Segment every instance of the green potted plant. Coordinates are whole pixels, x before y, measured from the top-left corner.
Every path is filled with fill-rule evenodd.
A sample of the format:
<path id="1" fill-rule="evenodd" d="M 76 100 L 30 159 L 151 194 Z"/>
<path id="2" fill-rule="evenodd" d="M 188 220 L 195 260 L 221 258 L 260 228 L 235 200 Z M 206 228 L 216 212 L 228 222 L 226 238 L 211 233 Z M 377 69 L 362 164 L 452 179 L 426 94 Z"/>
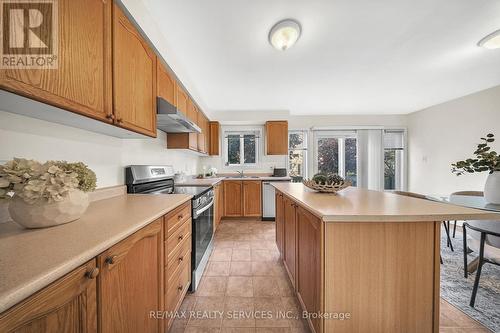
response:
<path id="1" fill-rule="evenodd" d="M 500 157 L 497 152 L 491 149 L 490 144 L 495 141 L 494 134 L 489 133 L 486 137 L 481 138 L 482 142 L 478 144 L 477 148 L 474 152 L 474 157 L 464 160 L 456 162 L 452 164 L 452 172 L 459 176 L 466 173 L 489 172 L 484 189 L 484 198 L 489 203 L 496 204 L 500 204 Z"/>
<path id="2" fill-rule="evenodd" d="M 79 219 L 87 208 L 89 204 L 87 192 L 94 190 L 96 185 L 96 177 L 94 172 L 81 162 L 71 163 L 64 161 L 49 161 L 42 163 L 32 160 L 16 158 L 0 166 L 0 200 L 9 200 L 9 214 L 15 222 L 27 228 L 42 228 L 70 222 Z"/>

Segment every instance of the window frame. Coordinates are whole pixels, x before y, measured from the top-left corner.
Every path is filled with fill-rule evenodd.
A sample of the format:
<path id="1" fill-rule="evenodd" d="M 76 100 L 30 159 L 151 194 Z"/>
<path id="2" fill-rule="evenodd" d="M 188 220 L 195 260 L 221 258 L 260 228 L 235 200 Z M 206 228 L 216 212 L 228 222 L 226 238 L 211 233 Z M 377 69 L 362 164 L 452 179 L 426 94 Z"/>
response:
<path id="1" fill-rule="evenodd" d="M 318 159 L 319 155 L 318 148 L 319 150 L 318 140 L 325 138 L 334 138 L 338 140 L 338 154 L 339 158 L 338 163 L 338 169 L 336 173 L 345 179 L 346 178 L 345 161 L 345 139 L 352 138 L 356 139 L 356 183 L 359 183 L 359 166 L 360 160 L 358 154 L 359 151 L 358 144 L 357 132 L 354 130 L 316 130 L 313 134 L 313 166 L 314 174 L 318 174 Z"/>
<path id="2" fill-rule="evenodd" d="M 288 150 L 286 166 L 287 170 L 287 174 L 292 177 L 301 177 L 304 179 L 308 178 L 309 148 L 308 150 L 309 144 L 309 131 L 306 129 L 292 129 L 288 131 Z M 291 170 L 290 165 L 290 151 L 301 150 L 303 151 L 303 171 L 301 176 L 292 176 L 290 174 Z M 303 137 L 302 148 L 296 148 L 292 149 L 290 146 L 290 134 L 302 133 Z"/>
<path id="3" fill-rule="evenodd" d="M 222 144 L 223 148 L 222 150 L 224 157 L 224 167 L 229 169 L 234 168 L 242 169 L 240 168 L 257 168 L 260 166 L 262 146 L 261 148 L 262 127 L 248 127 L 240 128 L 236 127 L 230 127 L 222 129 Z M 240 135 L 240 164 L 230 164 L 228 155 L 229 151 L 228 142 L 228 135 Z M 250 134 L 255 135 L 255 163 L 244 163 L 244 135 L 248 135 Z"/>
<path id="4" fill-rule="evenodd" d="M 408 165 L 407 160 L 408 156 L 407 135 L 407 129 L 400 127 L 385 127 L 382 131 L 382 162 L 383 166 L 381 171 L 382 183 L 382 191 L 406 191 L 408 182 L 407 183 Z M 395 185 L 395 189 L 385 189 L 385 151 L 402 151 L 402 155 L 399 160 L 396 153 L 396 163 L 400 162 L 399 163 L 399 168 L 396 168 L 395 172 L 396 176 Z M 402 132 L 402 148 L 396 149 L 385 148 L 384 141 L 384 136 L 388 132 Z M 400 183 L 398 187 L 398 182 Z"/>

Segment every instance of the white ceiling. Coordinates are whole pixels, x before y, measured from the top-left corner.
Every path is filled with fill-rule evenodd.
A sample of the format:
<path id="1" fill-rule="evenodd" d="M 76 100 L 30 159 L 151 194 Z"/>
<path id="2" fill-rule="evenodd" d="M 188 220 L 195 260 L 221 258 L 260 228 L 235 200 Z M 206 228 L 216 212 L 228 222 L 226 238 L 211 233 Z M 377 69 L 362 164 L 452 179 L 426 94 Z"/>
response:
<path id="1" fill-rule="evenodd" d="M 500 50 L 488 50 L 477 47 L 476 43 L 486 35 L 500 28 L 500 1 L 495 0 L 241 0 L 144 0 L 145 5 L 164 36 L 169 52 L 178 60 L 179 66 L 173 68 L 181 80 L 188 82 L 201 106 L 211 111 L 256 111 L 289 110 L 291 114 L 404 114 L 500 84 Z M 302 24 L 303 32 L 297 44 L 286 52 L 277 51 L 268 44 L 267 35 L 274 23 L 288 17 L 296 19 Z"/>

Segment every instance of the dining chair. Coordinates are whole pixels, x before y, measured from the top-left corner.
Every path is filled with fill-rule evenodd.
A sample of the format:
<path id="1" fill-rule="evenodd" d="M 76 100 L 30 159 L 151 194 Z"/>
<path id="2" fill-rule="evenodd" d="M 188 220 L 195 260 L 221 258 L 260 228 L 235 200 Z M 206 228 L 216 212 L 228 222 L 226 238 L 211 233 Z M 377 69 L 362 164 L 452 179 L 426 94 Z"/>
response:
<path id="1" fill-rule="evenodd" d="M 393 193 L 404 196 L 416 198 L 420 199 L 429 200 L 425 195 L 420 194 L 412 192 L 402 191 L 393 191 Z M 447 237 L 447 246 L 450 247 L 451 251 L 454 251 L 450 236 L 449 225 L 449 221 L 442 221 Z M 443 265 L 443 261 L 441 256 L 440 255 L 440 261 Z"/>
<path id="2" fill-rule="evenodd" d="M 464 277 L 468 278 L 467 261 L 468 248 L 479 254 L 478 264 L 472 293 L 469 306 L 474 307 L 477 292 L 483 264 L 488 263 L 500 266 L 500 221 L 468 221 L 463 224 L 464 260 Z M 468 228 L 470 232 L 466 232 Z"/>
<path id="3" fill-rule="evenodd" d="M 484 195 L 482 191 L 457 191 L 459 192 L 454 192 L 450 195 L 452 196 L 455 195 L 468 196 L 472 196 L 483 197 Z M 454 222 L 452 238 L 455 238 L 457 224 L 457 220 L 454 221 Z M 448 227 L 449 229 L 449 224 Z"/>

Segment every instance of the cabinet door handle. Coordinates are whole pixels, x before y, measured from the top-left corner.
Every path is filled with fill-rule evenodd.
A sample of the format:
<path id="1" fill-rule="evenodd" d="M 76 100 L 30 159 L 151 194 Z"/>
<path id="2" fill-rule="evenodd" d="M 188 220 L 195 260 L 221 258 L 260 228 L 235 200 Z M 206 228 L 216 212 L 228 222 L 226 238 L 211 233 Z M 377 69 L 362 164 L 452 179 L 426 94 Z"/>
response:
<path id="1" fill-rule="evenodd" d="M 178 291 L 182 291 L 183 287 L 184 286 L 180 285 L 177 287 Z"/>
<path id="2" fill-rule="evenodd" d="M 183 240 L 183 235 L 180 235 L 178 238 L 179 241 Z"/>
<path id="3" fill-rule="evenodd" d="M 112 120 L 116 117 L 112 114 L 107 114 L 106 117 L 107 119 Z"/>
<path id="4" fill-rule="evenodd" d="M 179 214 L 177 217 L 178 220 L 181 220 L 183 218 L 183 214 Z"/>
<path id="5" fill-rule="evenodd" d="M 88 271 L 85 273 L 85 277 L 88 279 L 94 279 L 98 276 L 99 272 L 99 268 L 95 267 L 92 270 Z"/>
<path id="6" fill-rule="evenodd" d="M 115 264 L 118 257 L 117 255 L 113 255 L 113 256 L 106 258 L 105 262 L 109 265 Z"/>
<path id="7" fill-rule="evenodd" d="M 179 263 L 183 261 L 183 256 L 182 256 L 178 258 Z"/>
<path id="8" fill-rule="evenodd" d="M 118 118 L 117 120 L 117 124 L 118 122 L 119 124 L 123 122 L 123 119 L 122 118 Z"/>

